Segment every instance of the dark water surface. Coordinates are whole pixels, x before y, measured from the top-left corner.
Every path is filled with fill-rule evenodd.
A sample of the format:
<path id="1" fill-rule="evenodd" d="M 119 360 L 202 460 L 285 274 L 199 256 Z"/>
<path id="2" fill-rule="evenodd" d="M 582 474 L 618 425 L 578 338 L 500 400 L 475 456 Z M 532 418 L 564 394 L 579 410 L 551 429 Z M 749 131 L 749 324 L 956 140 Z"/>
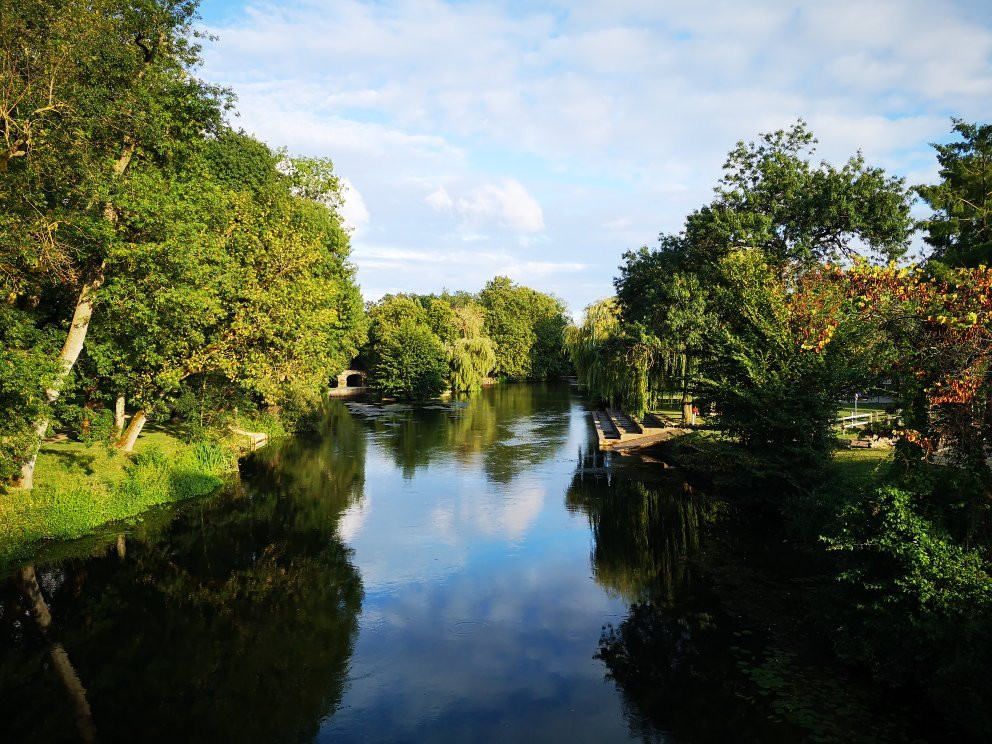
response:
<path id="1" fill-rule="evenodd" d="M 799 741 L 811 736 L 855 741 L 888 732 L 858 691 L 780 647 L 749 606 L 788 600 L 788 578 L 755 599 L 714 579 L 713 562 L 721 559 L 719 505 L 703 500 L 653 461 L 600 457 L 584 405 L 567 386 L 501 386 L 463 400 L 423 407 L 330 403 L 321 433 L 270 446 L 243 464 L 241 481 L 216 496 L 153 513 L 115 539 L 80 544 L 77 557 L 35 562 L 0 583 L 0 741 L 210 742 L 383 741 Z"/>

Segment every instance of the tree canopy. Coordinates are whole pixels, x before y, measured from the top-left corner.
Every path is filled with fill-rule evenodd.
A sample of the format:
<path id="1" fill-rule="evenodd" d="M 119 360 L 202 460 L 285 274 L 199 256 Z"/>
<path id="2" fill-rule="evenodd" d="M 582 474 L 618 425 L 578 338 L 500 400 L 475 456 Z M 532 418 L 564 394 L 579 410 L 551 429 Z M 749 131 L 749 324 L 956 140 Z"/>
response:
<path id="1" fill-rule="evenodd" d="M 197 2 L 154 1 L 55 2 L 2 3 L 0 16 L 0 289 L 5 307 L 1 327 L 5 365 L 3 398 L 19 412 L 4 415 L 0 470 L 6 478 L 20 467 L 20 484 L 30 488 L 38 444 L 53 417 L 75 407 L 130 403 L 135 415 L 121 446 L 129 449 L 148 415 L 167 415 L 187 380 L 224 385 L 237 400 L 255 405 L 313 405 L 330 376 L 346 366 L 364 340 L 364 316 L 350 257 L 349 238 L 337 210 L 341 203 L 340 183 L 328 158 L 289 158 L 222 122 L 231 94 L 196 78 L 200 47 L 193 28 Z M 86 381 L 85 389 L 72 394 L 73 378 Z"/>
<path id="2" fill-rule="evenodd" d="M 946 144 L 934 144 L 940 169 L 941 183 L 917 187 L 917 191 L 935 213 L 920 224 L 926 231 L 924 239 L 933 249 L 930 261 L 953 267 L 977 267 L 981 265 L 992 265 L 992 124 L 981 125 L 953 119 L 953 132 L 962 139 Z"/>

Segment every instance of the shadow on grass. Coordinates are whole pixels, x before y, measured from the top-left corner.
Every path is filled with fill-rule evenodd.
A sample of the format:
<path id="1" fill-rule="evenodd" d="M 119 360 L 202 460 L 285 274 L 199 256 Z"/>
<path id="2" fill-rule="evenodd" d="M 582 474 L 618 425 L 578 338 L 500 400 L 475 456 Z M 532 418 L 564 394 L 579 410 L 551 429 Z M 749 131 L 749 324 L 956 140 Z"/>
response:
<path id="1" fill-rule="evenodd" d="M 51 448 L 45 448 L 45 456 L 57 459 L 67 471 L 79 471 L 88 476 L 93 475 L 95 471 L 93 467 L 97 458 L 96 454 L 92 454 L 76 450 L 70 450 Z"/>

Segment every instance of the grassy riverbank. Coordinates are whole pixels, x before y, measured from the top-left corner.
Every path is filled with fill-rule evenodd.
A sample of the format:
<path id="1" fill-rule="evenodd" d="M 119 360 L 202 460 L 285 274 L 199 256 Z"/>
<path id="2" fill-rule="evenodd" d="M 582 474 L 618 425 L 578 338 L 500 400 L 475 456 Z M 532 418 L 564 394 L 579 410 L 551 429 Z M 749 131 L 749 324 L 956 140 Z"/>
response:
<path id="1" fill-rule="evenodd" d="M 238 456 L 246 451 L 246 438 L 233 436 L 187 442 L 174 430 L 160 428 L 141 435 L 133 454 L 128 455 L 102 444 L 87 444 L 71 441 L 46 442 L 39 455 L 34 489 L 30 492 L 11 490 L 0 494 L 0 565 L 11 563 L 31 554 L 41 541 L 79 538 L 106 524 L 131 519 L 152 507 L 207 494 L 223 483 L 223 478 L 236 470 Z"/>

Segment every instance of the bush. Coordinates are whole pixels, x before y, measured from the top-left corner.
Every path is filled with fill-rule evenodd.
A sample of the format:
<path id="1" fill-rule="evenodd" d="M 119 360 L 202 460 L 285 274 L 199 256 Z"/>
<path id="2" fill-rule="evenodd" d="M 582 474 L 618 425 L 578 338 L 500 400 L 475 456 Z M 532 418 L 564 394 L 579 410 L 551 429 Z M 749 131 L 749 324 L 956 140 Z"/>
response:
<path id="1" fill-rule="evenodd" d="M 88 444 L 109 444 L 114 438 L 114 413 L 104 408 L 96 410 L 82 408 L 79 412 L 77 427 L 79 441 Z"/>
<path id="2" fill-rule="evenodd" d="M 446 352 L 440 340 L 426 326 L 411 320 L 404 320 L 396 330 L 380 340 L 373 351 L 375 359 L 370 375 L 370 384 L 385 395 L 403 399 L 422 400 L 437 397 L 447 386 L 449 366 Z"/>
<path id="3" fill-rule="evenodd" d="M 988 740 L 992 735 L 992 691 L 980 681 L 992 664 L 992 577 L 989 564 L 980 551 L 963 547 L 934 522 L 922 515 L 924 499 L 911 492 L 890 486 L 877 490 L 872 496 L 846 509 L 833 533 L 825 539 L 831 549 L 844 553 L 838 578 L 845 589 L 843 619 L 837 644 L 843 657 L 866 664 L 877 677 L 897 686 L 911 681 L 927 692 L 939 708 L 949 711 L 949 719 L 958 722 L 968 735 Z"/>

